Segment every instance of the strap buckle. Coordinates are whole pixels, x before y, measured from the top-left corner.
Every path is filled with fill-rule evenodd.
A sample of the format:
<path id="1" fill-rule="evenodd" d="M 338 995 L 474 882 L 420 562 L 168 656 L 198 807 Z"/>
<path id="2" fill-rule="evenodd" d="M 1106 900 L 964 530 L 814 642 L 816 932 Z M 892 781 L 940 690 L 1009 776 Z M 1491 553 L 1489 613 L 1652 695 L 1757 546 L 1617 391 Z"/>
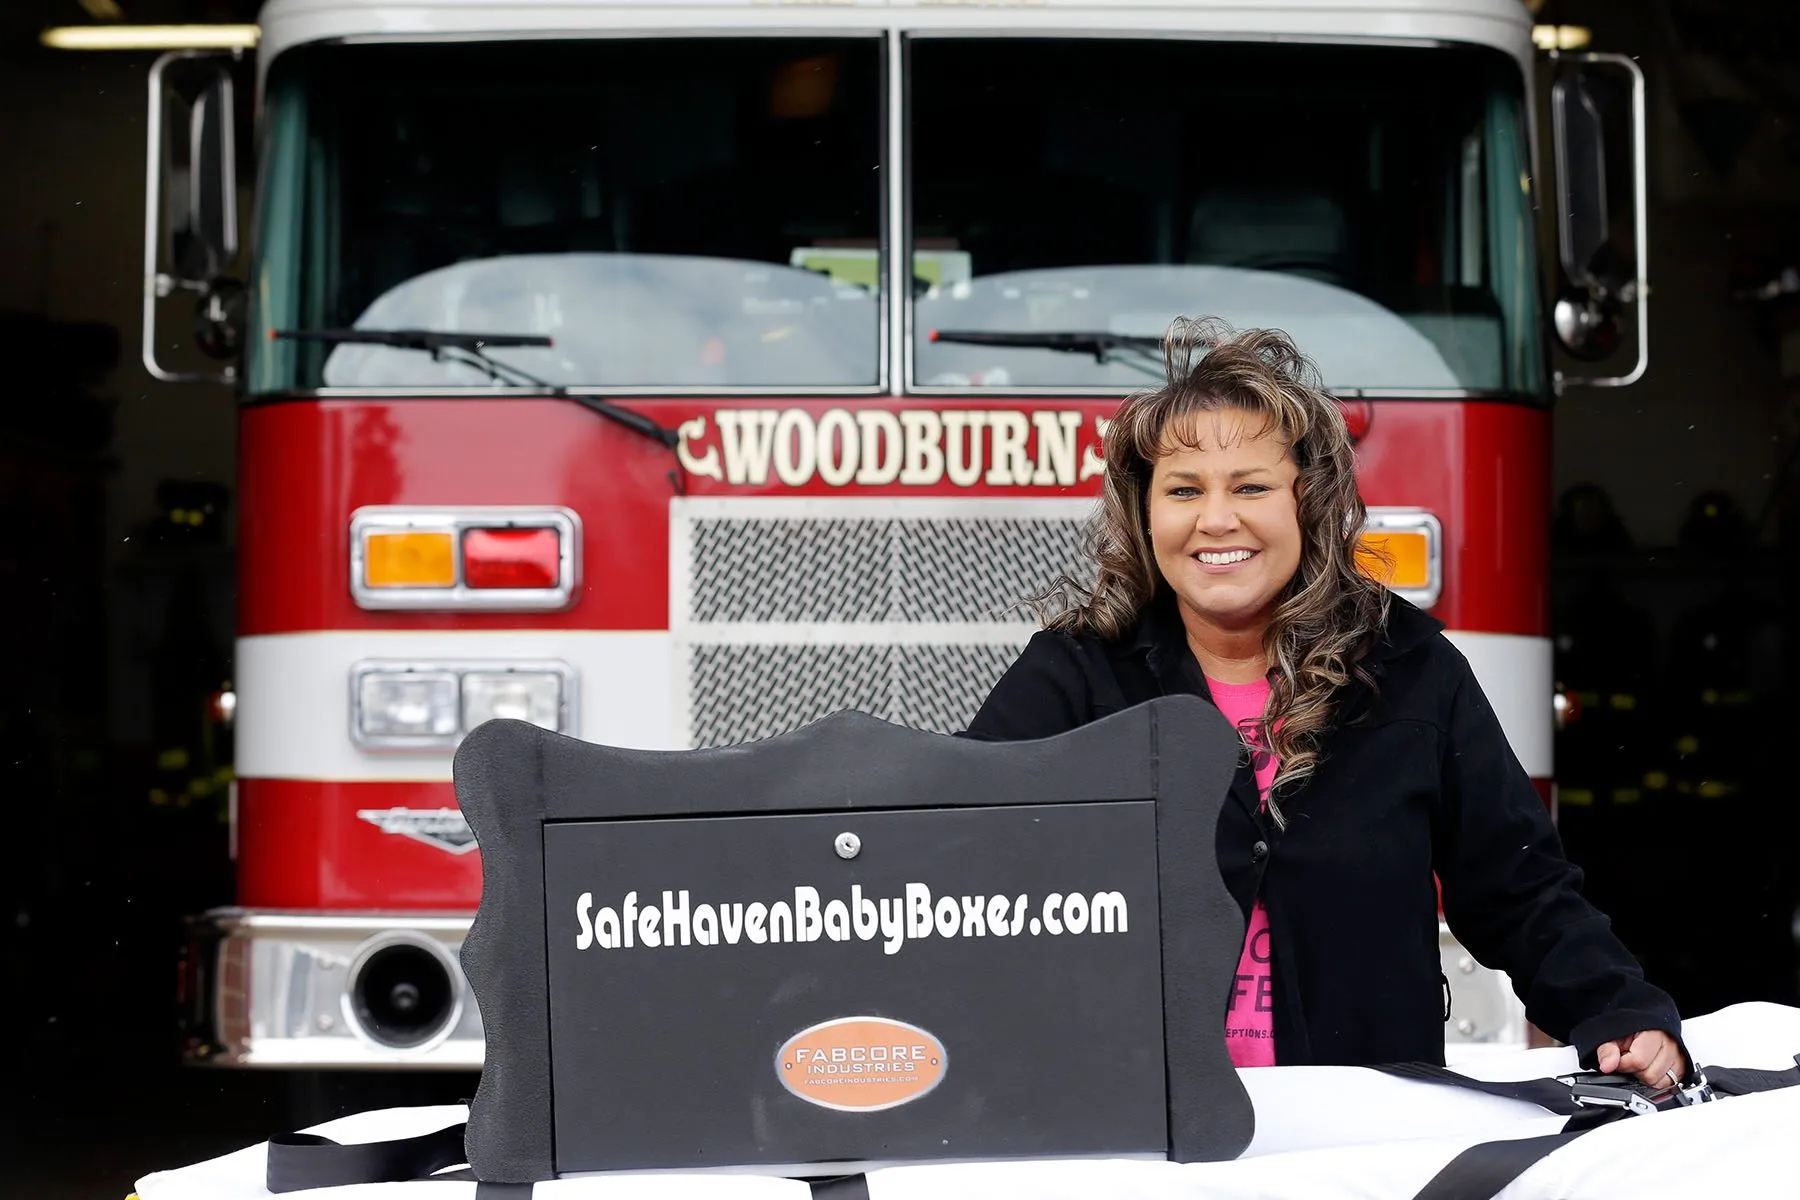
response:
<path id="1" fill-rule="evenodd" d="M 1582 1073 L 1555 1077 L 1569 1088 L 1572 1101 L 1582 1107 L 1623 1109 L 1633 1114 L 1644 1115 L 1671 1108 L 1690 1106 L 1715 1100 L 1716 1096 L 1703 1071 L 1696 1063 L 1687 1082 L 1661 1087 L 1646 1085 L 1629 1076 Z"/>
<path id="2" fill-rule="evenodd" d="M 1667 1091 L 1660 1093 L 1631 1081 L 1628 1077 L 1599 1075 L 1581 1075 L 1558 1078 L 1569 1086 L 1573 1102 L 1581 1107 L 1624 1109 L 1634 1114 L 1649 1115 L 1659 1110 L 1657 1100 L 1669 1095 Z"/>
<path id="3" fill-rule="evenodd" d="M 1703 1069 L 1695 1062 L 1687 1083 L 1676 1087 L 1677 1101 L 1680 1106 L 1685 1106 L 1714 1101 L 1717 1097 L 1710 1084 Z"/>

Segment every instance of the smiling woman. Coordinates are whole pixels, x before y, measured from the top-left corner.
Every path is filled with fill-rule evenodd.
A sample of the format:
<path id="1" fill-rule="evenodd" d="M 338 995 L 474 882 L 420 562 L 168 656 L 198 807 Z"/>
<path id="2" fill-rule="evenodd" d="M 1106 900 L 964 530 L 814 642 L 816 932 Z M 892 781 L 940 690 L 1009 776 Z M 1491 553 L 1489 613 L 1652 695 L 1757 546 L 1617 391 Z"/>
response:
<path id="1" fill-rule="evenodd" d="M 1366 567 L 1379 551 L 1361 537 L 1367 513 L 1356 484 L 1352 443 L 1340 407 L 1326 396 L 1313 366 L 1286 335 L 1268 329 L 1236 335 L 1220 321 L 1177 321 L 1164 354 L 1171 383 L 1122 407 L 1106 438 L 1108 466 L 1097 585 L 1086 598 L 1051 620 L 1051 628 L 1116 635 L 1131 625 L 1159 590 L 1171 595 L 1190 649 L 1208 677 L 1228 683 L 1267 680 L 1270 712 L 1254 717 L 1283 766 L 1274 781 L 1280 792 L 1312 770 L 1320 731 L 1331 722 L 1335 694 L 1380 634 L 1391 594 Z"/>
<path id="2" fill-rule="evenodd" d="M 1297 512 L 1299 472 L 1282 440 L 1267 422 L 1258 428 L 1254 417 L 1243 409 L 1227 409 L 1191 419 L 1175 444 L 1158 459 L 1149 485 L 1149 532 L 1157 565 L 1193 619 L 1225 635 L 1254 626 L 1298 568 L 1301 542 Z M 1234 682 L 1262 676 L 1249 658 L 1223 659 L 1202 645 L 1195 646 L 1210 675 Z"/>
<path id="3" fill-rule="evenodd" d="M 1284 333 L 1180 320 L 1165 345 L 1166 383 L 1125 400 L 1106 435 L 1104 500 L 1092 534 L 1092 587 L 1066 582 L 1035 598 L 1046 623 L 994 688 L 966 733 L 995 741 L 1045 738 L 1163 695 L 1189 693 L 1210 700 L 1242 733 L 1246 749 L 1218 826 L 1218 865 L 1246 920 L 1242 955 L 1226 1018 L 1226 1042 L 1238 1066 L 1443 1062 L 1445 1005 L 1437 946 L 1437 880 L 1447 925 L 1478 962 L 1507 974 L 1534 1025 L 1579 1049 L 1583 1065 L 1661 1083 L 1688 1070 L 1677 1013 L 1580 893 L 1580 874 L 1565 857 L 1551 822 L 1467 662 L 1434 618 L 1387 589 L 1362 561 L 1366 515 L 1343 411 L 1322 389 L 1313 365 Z"/>

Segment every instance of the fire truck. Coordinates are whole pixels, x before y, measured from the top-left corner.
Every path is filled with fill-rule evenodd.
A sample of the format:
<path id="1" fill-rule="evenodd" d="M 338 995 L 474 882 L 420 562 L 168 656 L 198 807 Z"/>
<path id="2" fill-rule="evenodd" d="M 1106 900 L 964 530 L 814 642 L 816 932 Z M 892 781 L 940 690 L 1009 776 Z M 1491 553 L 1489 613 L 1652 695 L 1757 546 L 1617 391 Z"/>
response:
<path id="1" fill-rule="evenodd" d="M 834 0 L 270 0 L 250 52 L 172 51 L 150 73 L 144 361 L 161 380 L 229 379 L 241 398 L 235 686 L 234 906 L 195 917 L 181 974 L 189 1061 L 247 1068 L 472 1069 L 482 1063 L 483 1029 L 457 961 L 482 883 L 480 855 L 453 797 L 452 752 L 473 726 L 512 717 L 596 743 L 677 750 L 765 738 L 845 707 L 944 733 L 960 729 L 1036 627 L 1021 598 L 1080 564 L 1082 525 L 1096 505 L 1109 414 L 1161 374 L 1159 339 L 1178 314 L 1286 329 L 1316 362 L 1357 437 L 1369 528 L 1393 561 L 1388 586 L 1441 618 L 1493 701 L 1519 759 L 1552 803 L 1553 686 L 1548 622 L 1551 408 L 1564 385 L 1629 385 L 1646 366 L 1643 80 L 1629 59 L 1541 46 L 1518 0 Z M 1442 929 L 1448 1046 L 1459 1055 L 1524 1044 L 1529 1029 L 1505 979 L 1474 960 Z"/>

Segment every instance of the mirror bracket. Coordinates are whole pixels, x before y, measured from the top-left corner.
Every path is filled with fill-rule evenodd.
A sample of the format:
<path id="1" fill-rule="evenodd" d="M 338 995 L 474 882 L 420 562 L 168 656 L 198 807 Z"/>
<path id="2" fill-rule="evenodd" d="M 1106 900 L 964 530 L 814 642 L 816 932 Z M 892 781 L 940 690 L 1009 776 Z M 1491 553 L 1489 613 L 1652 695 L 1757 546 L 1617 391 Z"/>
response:
<path id="1" fill-rule="evenodd" d="M 212 281 L 201 289 L 195 307 L 195 334 L 197 347 L 210 358 L 233 362 L 242 351 L 246 327 L 247 293 L 243 283 L 227 276 Z"/>

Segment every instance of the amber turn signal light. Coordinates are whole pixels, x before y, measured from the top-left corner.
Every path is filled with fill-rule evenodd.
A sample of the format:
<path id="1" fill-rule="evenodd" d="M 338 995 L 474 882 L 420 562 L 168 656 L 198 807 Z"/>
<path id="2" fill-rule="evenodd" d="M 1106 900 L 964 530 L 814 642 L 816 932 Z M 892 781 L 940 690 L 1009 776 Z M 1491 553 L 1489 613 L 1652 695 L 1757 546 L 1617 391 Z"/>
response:
<path id="1" fill-rule="evenodd" d="M 372 532 L 367 538 L 365 553 L 365 584 L 372 588 L 425 587 L 452 587 L 456 581 L 455 542 L 449 531 Z"/>

